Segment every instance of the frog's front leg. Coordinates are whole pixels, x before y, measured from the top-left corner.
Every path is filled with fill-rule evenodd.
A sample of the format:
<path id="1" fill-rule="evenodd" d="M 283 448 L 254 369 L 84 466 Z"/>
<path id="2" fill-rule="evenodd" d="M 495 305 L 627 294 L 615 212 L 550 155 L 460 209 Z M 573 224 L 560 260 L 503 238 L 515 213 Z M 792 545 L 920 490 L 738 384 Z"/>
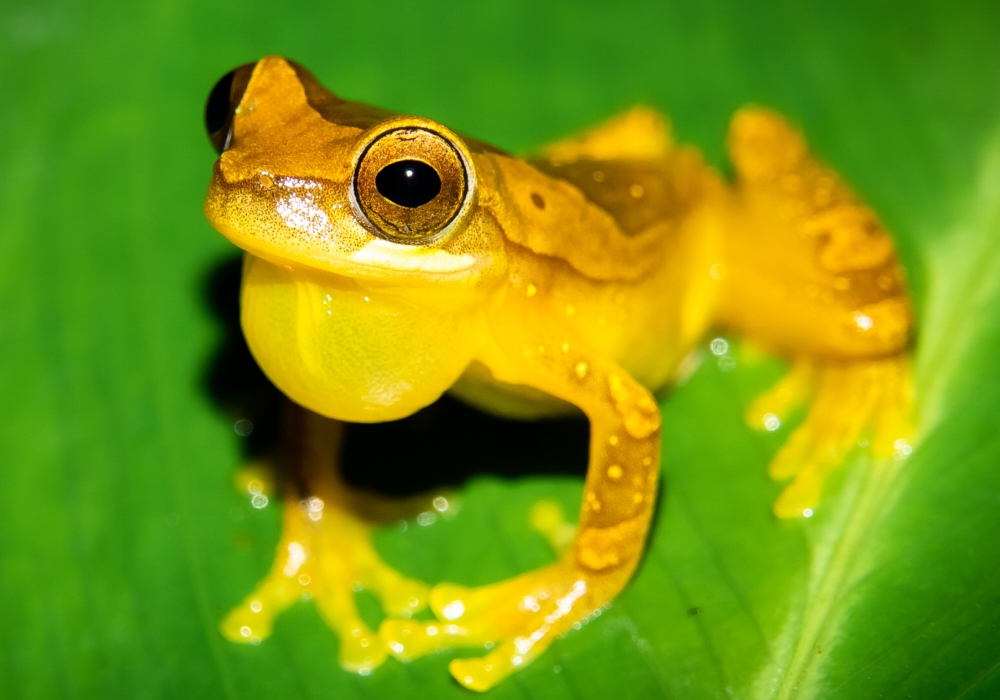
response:
<path id="1" fill-rule="evenodd" d="M 387 621 L 379 632 L 394 654 L 408 660 L 440 648 L 484 645 L 492 651 L 482 658 L 455 659 L 450 665 L 451 674 L 465 687 L 485 691 L 539 655 L 559 635 L 573 628 L 610 602 L 627 583 L 642 553 L 656 496 L 660 448 L 660 414 L 652 395 L 615 363 L 596 354 L 536 315 L 529 303 L 514 298 L 491 328 L 497 341 L 497 355 L 482 360 L 501 381 L 528 385 L 579 406 L 591 422 L 590 454 L 578 529 L 572 544 L 557 563 L 498 584 L 472 589 L 445 583 L 432 589 L 430 603 L 441 623 Z"/>
<path id="2" fill-rule="evenodd" d="M 341 481 L 334 467 L 342 436 L 342 424 L 290 404 L 285 450 L 289 477 L 284 506 L 282 535 L 271 570 L 250 595 L 227 615 L 220 627 L 225 636 L 235 642 L 258 643 L 270 634 L 275 617 L 297 600 L 314 600 L 325 622 L 337 633 L 340 641 L 340 666 L 365 675 L 384 661 L 387 651 L 378 636 L 360 619 L 353 594 L 367 587 L 380 598 L 387 614 L 407 617 L 426 606 L 427 588 L 423 583 L 404 577 L 381 560 L 372 543 L 373 522 L 368 512 L 378 509 L 383 517 L 390 505 L 374 503 L 372 495 L 352 493 Z"/>

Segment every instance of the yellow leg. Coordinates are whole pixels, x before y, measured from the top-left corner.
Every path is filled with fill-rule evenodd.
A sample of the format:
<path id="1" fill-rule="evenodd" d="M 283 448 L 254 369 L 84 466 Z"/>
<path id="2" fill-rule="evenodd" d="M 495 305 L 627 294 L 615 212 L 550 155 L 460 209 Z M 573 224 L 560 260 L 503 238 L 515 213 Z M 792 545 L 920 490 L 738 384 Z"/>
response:
<path id="1" fill-rule="evenodd" d="M 452 674 L 463 685 L 473 690 L 485 691 L 534 659 L 548 647 L 553 638 L 573 628 L 578 629 L 593 617 L 599 616 L 610 599 L 608 584 L 620 589 L 628 575 L 611 580 L 596 581 L 576 565 L 571 554 L 557 564 L 496 584 L 475 589 L 451 584 L 440 584 L 431 591 L 430 605 L 440 622 L 425 623 L 389 619 L 382 624 L 380 635 L 392 653 L 402 660 L 408 661 L 438 650 L 461 647 L 482 647 L 490 652 L 484 657 L 453 660 L 449 667 Z"/>
<path id="2" fill-rule="evenodd" d="M 354 598 L 355 592 L 367 588 L 379 596 L 386 614 L 408 617 L 426 605 L 428 593 L 426 585 L 401 575 L 381 560 L 372 543 L 372 523 L 355 512 L 351 505 L 356 499 L 372 508 L 371 497 L 357 499 L 339 482 L 331 468 L 339 442 L 339 425 L 296 408 L 300 422 L 295 433 L 302 442 L 289 452 L 303 462 L 301 471 L 310 491 L 306 498 L 299 498 L 295 489 L 290 489 L 284 504 L 282 535 L 271 570 L 250 595 L 221 622 L 221 632 L 231 641 L 257 644 L 271 633 L 274 618 L 297 600 L 314 600 L 323 619 L 338 635 L 340 642 L 340 664 L 344 669 L 366 675 L 386 659 L 386 649 L 380 638 L 359 617 Z M 254 498 L 265 494 L 258 490 L 265 480 L 251 472 L 243 481 Z"/>
<path id="3" fill-rule="evenodd" d="M 539 612 L 541 603 L 556 595 L 546 583 L 551 574 L 547 569 L 501 583 L 476 589 L 448 584 L 435 586 L 430 598 L 431 608 L 442 623 L 423 623 L 401 620 L 386 620 L 380 630 L 380 635 L 388 648 L 399 658 L 407 661 L 444 648 L 482 646 L 489 650 L 494 650 L 493 639 L 499 636 L 514 639 L 483 659 L 452 662 L 452 674 L 467 686 L 475 690 L 487 690 L 518 666 L 524 664 L 541 652 L 525 641 L 532 639 L 530 634 L 518 644 L 517 630 L 530 627 L 532 614 Z M 529 515 L 532 528 L 542 535 L 557 554 L 564 556 L 568 553 L 577 529 L 575 525 L 567 521 L 560 505 L 548 499 L 537 501 Z M 522 596 L 516 614 L 510 615 L 503 603 L 516 596 Z M 539 638 L 547 633 L 544 626 L 534 634 Z M 472 620 L 471 624 L 458 624 L 463 617 Z"/>
<path id="4" fill-rule="evenodd" d="M 531 521 L 562 555 L 555 564 L 479 589 L 444 583 L 431 590 L 430 605 L 439 621 L 430 623 L 387 620 L 379 633 L 392 653 L 405 661 L 442 648 L 480 646 L 489 652 L 483 657 L 452 660 L 449 669 L 464 687 L 480 691 L 487 690 L 543 653 L 557 636 L 580 626 L 601 613 L 628 581 L 642 552 L 656 494 L 660 448 L 660 416 L 652 396 L 617 365 L 584 347 L 578 340 L 535 315 L 534 307 L 508 298 L 510 316 L 504 320 L 505 332 L 497 335 L 501 357 L 487 356 L 482 360 L 502 382 L 526 384 L 579 406 L 591 420 L 590 460 L 578 527 L 573 532 L 550 502 L 535 506 Z"/>
<path id="5" fill-rule="evenodd" d="M 830 168 L 814 158 L 802 136 L 775 112 L 747 107 L 734 115 L 729 140 L 730 153 L 738 177 L 727 214 L 719 281 L 721 295 L 716 322 L 755 343 L 793 357 L 813 358 L 832 363 L 891 356 L 907 350 L 913 320 L 903 274 L 890 237 L 874 212 Z"/>

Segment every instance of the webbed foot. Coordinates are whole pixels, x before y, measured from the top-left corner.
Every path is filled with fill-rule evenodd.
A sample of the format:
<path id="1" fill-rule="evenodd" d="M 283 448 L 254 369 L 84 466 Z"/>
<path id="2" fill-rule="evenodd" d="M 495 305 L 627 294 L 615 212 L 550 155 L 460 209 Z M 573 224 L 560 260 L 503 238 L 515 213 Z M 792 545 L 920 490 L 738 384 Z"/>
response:
<path id="1" fill-rule="evenodd" d="M 556 552 L 569 554 L 557 563 L 500 583 L 473 588 L 447 583 L 436 585 L 430 593 L 430 606 L 439 621 L 430 623 L 402 620 L 386 620 L 380 629 L 380 636 L 392 654 L 405 662 L 439 650 L 460 647 L 484 647 L 488 652 L 484 657 L 456 659 L 449 664 L 449 671 L 462 686 L 479 691 L 488 690 L 542 653 L 556 637 L 587 622 L 600 614 L 628 578 L 628 571 L 593 572 L 574 563 L 570 548 L 576 527 L 566 521 L 560 507 L 552 501 L 539 501 L 531 511 L 531 526 L 546 539 Z"/>
<path id="2" fill-rule="evenodd" d="M 601 614 L 605 606 L 621 588 L 627 577 L 590 573 L 567 559 L 555 564 L 500 583 L 476 588 L 469 588 L 452 584 L 440 584 L 431 590 L 430 605 L 440 622 L 429 623 L 399 620 L 386 620 L 379 634 L 393 655 L 403 660 L 411 660 L 440 649 L 463 647 L 483 647 L 489 651 L 484 657 L 454 659 L 448 669 L 460 684 L 473 690 L 486 691 L 542 653 L 555 638 Z"/>
<path id="3" fill-rule="evenodd" d="M 275 617 L 297 600 L 313 600 L 326 623 L 338 634 L 340 641 L 340 666 L 365 676 L 386 659 L 386 651 L 381 639 L 360 619 L 354 599 L 355 592 L 368 588 L 379 597 L 386 614 L 407 617 L 426 606 L 428 590 L 424 583 L 405 577 L 384 563 L 374 549 L 371 538 L 371 526 L 352 514 L 338 508 L 335 499 L 317 495 L 301 501 L 285 502 L 282 537 L 270 572 L 249 596 L 226 616 L 221 625 L 222 633 L 232 641 L 256 644 L 270 635 Z"/>
<path id="4" fill-rule="evenodd" d="M 838 365 L 815 366 L 800 362 L 774 387 L 756 400 L 747 411 L 746 421 L 754 427 L 771 430 L 777 429 L 789 411 L 813 399 L 806 418 L 792 433 L 770 463 L 769 474 L 774 479 L 793 479 L 772 506 L 776 516 L 784 518 L 812 515 L 827 478 L 855 446 L 868 447 L 876 459 L 905 458 L 912 450 L 912 384 L 909 355 L 901 354 L 893 357 Z"/>

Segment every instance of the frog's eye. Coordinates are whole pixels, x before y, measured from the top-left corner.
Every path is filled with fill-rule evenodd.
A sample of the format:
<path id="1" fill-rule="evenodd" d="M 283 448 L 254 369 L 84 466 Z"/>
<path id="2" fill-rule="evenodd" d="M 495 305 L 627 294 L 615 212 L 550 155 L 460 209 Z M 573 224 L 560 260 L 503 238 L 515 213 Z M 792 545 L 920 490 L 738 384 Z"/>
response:
<path id="1" fill-rule="evenodd" d="M 255 64 L 247 64 L 232 70 L 219 79 L 209 94 L 205 109 L 205 124 L 209 137 L 216 151 L 220 154 L 228 148 L 231 138 L 233 117 L 247 86 Z"/>
<path id="2" fill-rule="evenodd" d="M 437 241 L 459 214 L 469 199 L 472 179 L 466 156 L 450 139 L 435 131 L 420 127 L 402 127 L 389 130 L 375 138 L 362 152 L 354 174 L 353 197 L 360 212 L 377 235 L 398 243 L 425 244 Z"/>

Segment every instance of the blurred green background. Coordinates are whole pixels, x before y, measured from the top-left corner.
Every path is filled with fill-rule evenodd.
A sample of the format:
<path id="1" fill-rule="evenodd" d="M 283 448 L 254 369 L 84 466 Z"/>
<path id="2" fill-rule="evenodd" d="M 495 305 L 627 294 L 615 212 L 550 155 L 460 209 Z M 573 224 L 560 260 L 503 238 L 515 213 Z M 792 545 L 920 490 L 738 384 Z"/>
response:
<path id="1" fill-rule="evenodd" d="M 268 568 L 280 529 L 278 508 L 253 509 L 231 484 L 243 454 L 232 421 L 204 390 L 204 374 L 225 333 L 205 301 L 205 276 L 234 251 L 204 220 L 200 207 L 214 157 L 200 123 L 206 92 L 227 69 L 272 52 L 294 57 L 340 95 L 431 118 L 510 150 L 526 150 L 592 124 L 638 102 L 669 112 L 680 139 L 697 144 L 722 168 L 726 120 L 748 101 L 776 107 L 802 126 L 815 148 L 870 201 L 894 233 L 910 276 L 918 315 L 917 375 L 923 442 L 905 465 L 872 469 L 861 455 L 851 460 L 811 522 L 778 522 L 768 509 L 781 488 L 765 477 L 766 464 L 785 434 L 756 435 L 740 422 L 746 402 L 782 372 L 781 364 L 735 351 L 736 369 L 725 373 L 711 360 L 665 402 L 665 493 L 648 556 L 632 585 L 608 612 L 490 693 L 495 698 L 1000 698 L 1000 59 L 1000 4 L 993 2 L 708 2 L 310 3 L 153 1 L 137 3 L 5 0 L 0 12 L 0 696 L 14 698 L 411 698 L 468 696 L 447 676 L 448 653 L 404 665 L 391 660 L 368 679 L 347 674 L 336 666 L 337 642 L 308 604 L 293 608 L 260 647 L 233 646 L 217 633 L 217 623 Z M 456 520 L 379 533 L 378 548 L 400 570 L 426 580 L 486 583 L 537 566 L 552 557 L 526 524 L 529 506 L 540 494 L 575 502 L 580 479 L 546 476 L 513 480 L 482 476 L 469 482 Z"/>

